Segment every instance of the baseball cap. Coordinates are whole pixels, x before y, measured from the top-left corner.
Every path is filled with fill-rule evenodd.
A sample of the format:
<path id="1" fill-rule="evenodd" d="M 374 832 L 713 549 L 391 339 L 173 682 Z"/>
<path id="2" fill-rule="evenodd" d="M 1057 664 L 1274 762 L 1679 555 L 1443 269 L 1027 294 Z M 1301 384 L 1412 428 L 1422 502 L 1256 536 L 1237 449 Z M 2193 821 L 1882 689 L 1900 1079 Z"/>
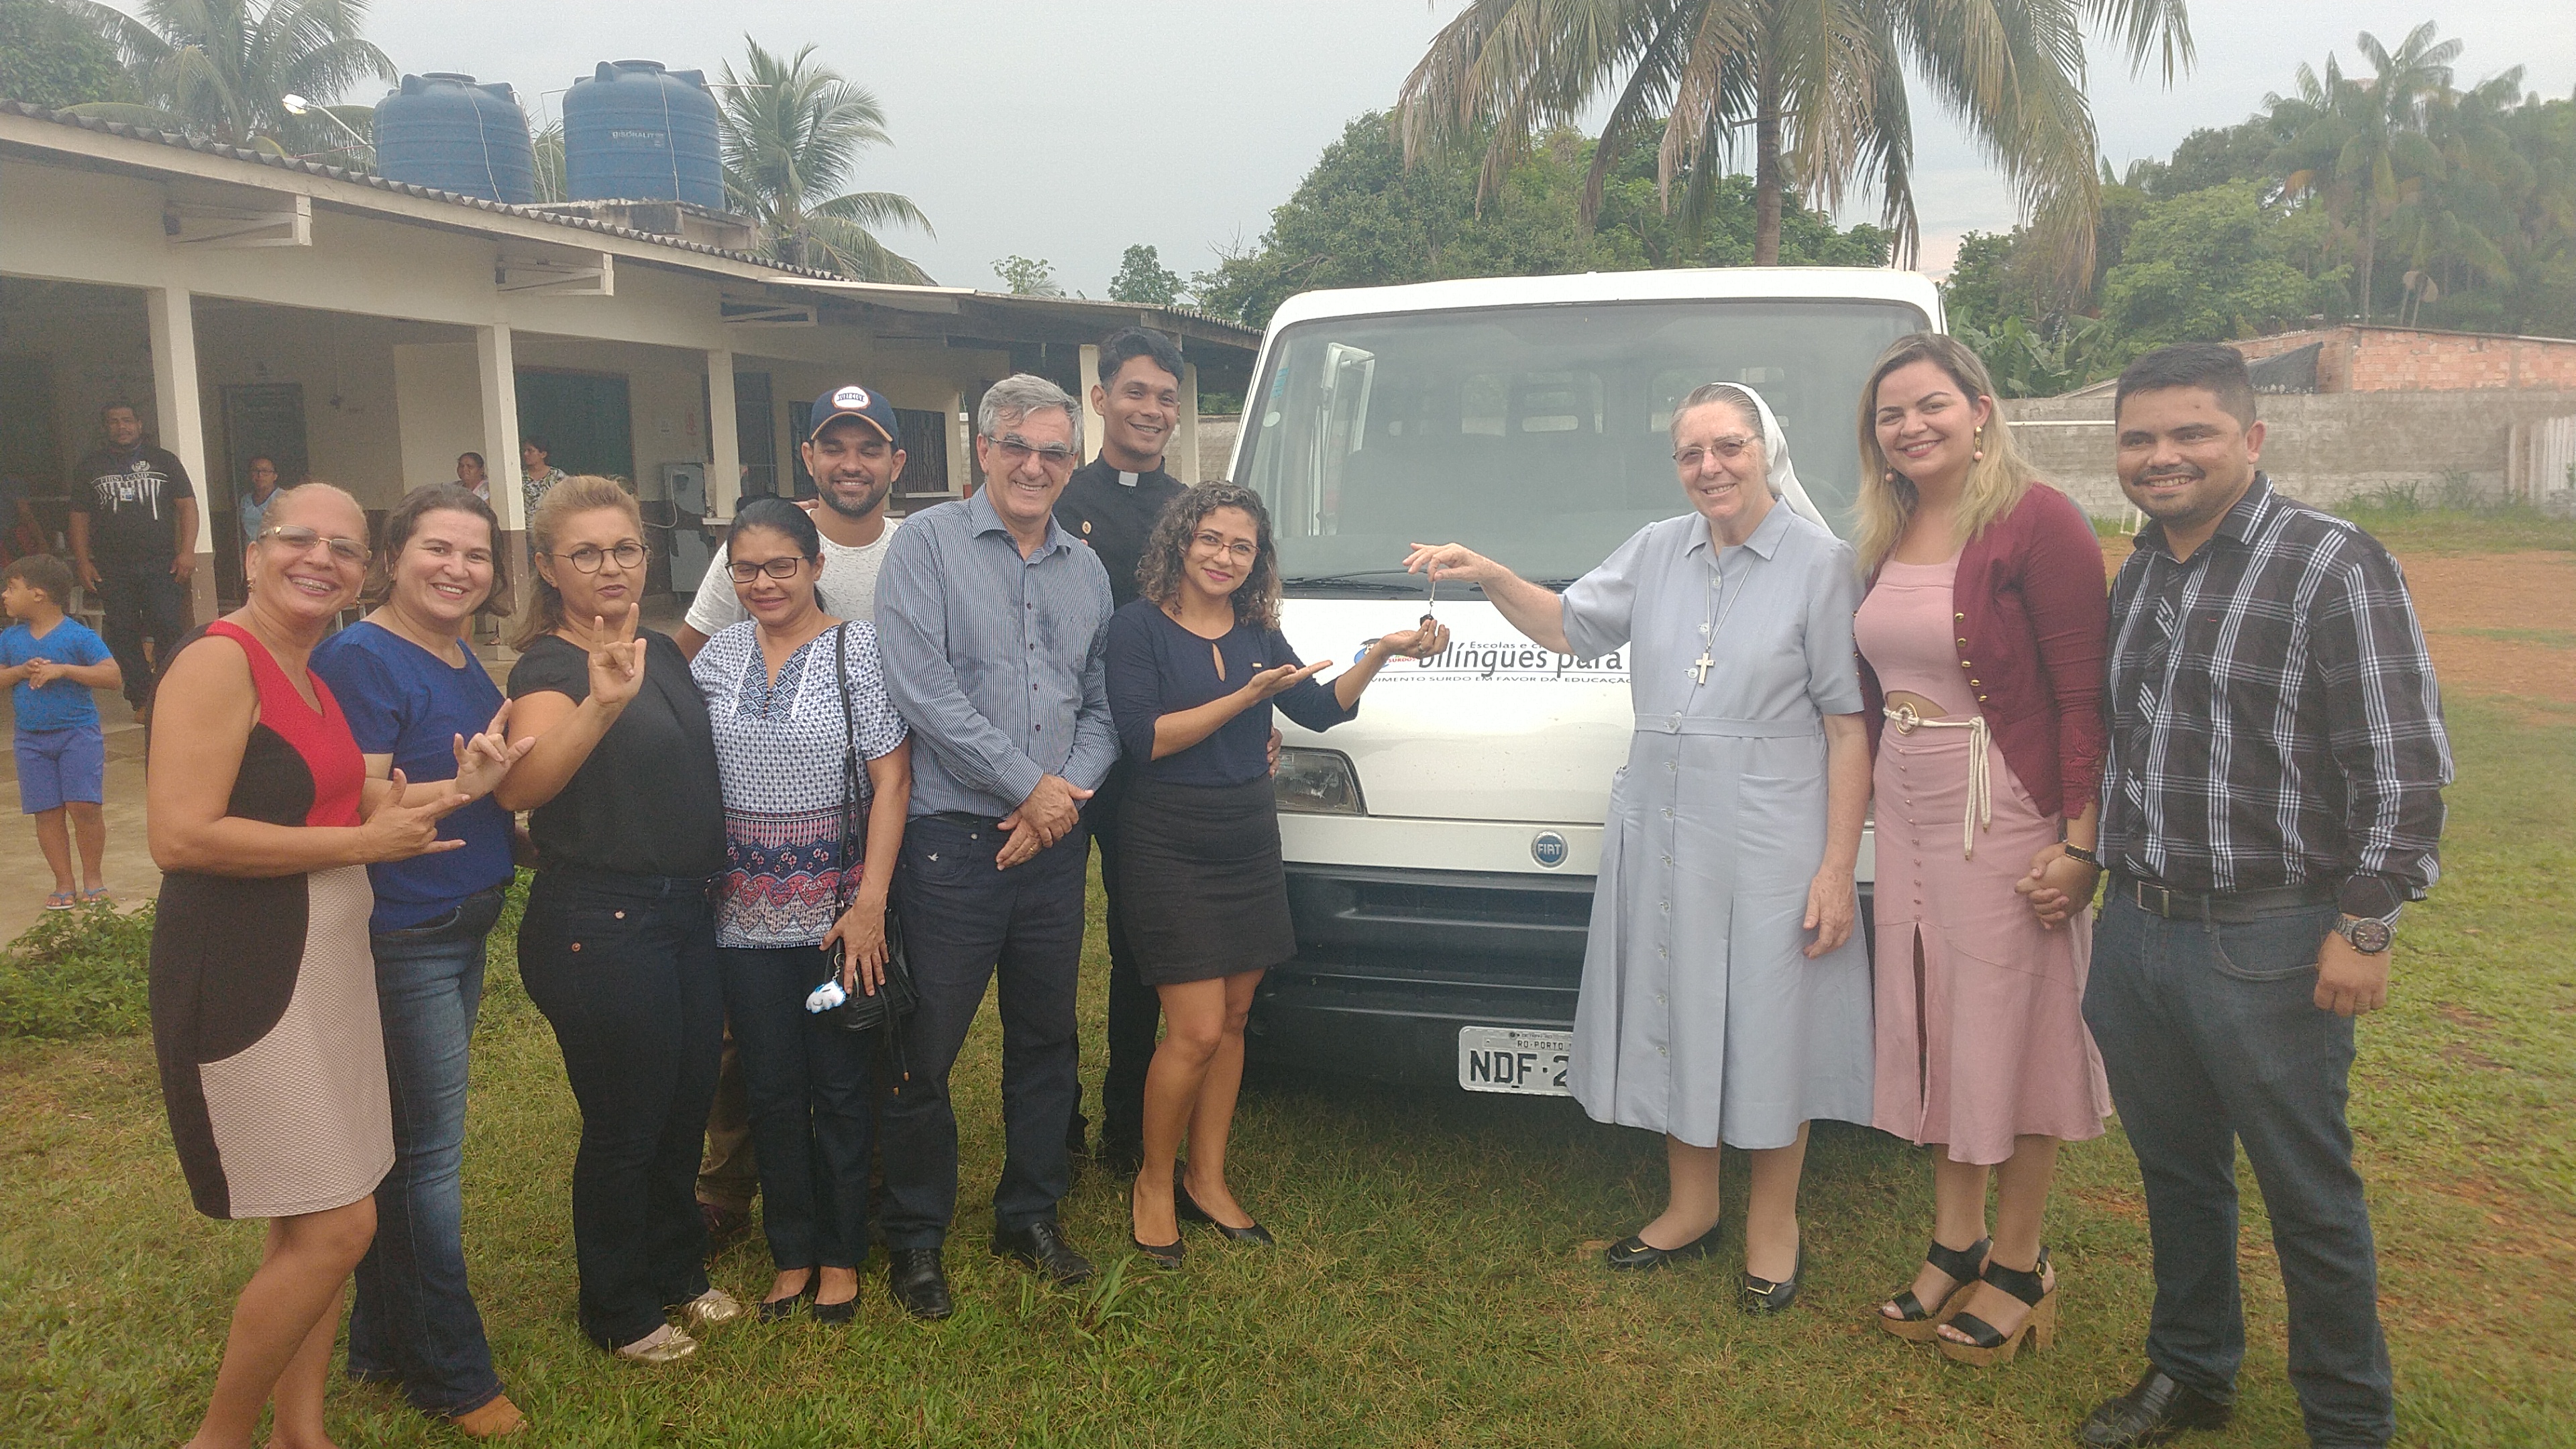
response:
<path id="1" fill-rule="evenodd" d="M 841 417 L 860 417 L 877 429 L 890 445 L 900 448 L 900 431 L 894 407 L 882 395 L 856 384 L 847 384 L 825 392 L 814 401 L 806 442 L 812 441 L 832 422 Z"/>

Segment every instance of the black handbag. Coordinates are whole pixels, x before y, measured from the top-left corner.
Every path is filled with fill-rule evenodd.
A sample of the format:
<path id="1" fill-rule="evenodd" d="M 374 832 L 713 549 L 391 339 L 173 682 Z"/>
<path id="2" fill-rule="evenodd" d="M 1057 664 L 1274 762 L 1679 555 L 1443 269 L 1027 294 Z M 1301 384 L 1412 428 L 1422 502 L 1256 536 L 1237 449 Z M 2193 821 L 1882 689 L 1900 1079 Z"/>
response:
<path id="1" fill-rule="evenodd" d="M 902 1081 L 910 1077 L 903 1060 L 902 1029 L 919 1004 L 897 914 L 889 903 L 884 922 L 887 955 L 881 983 L 874 994 L 855 989 L 838 1011 L 842 1028 L 852 1031 L 881 1031 Z M 856 873 L 851 864 L 863 858 L 864 834 L 860 819 L 861 771 L 855 737 L 855 717 L 846 666 L 846 622 L 836 628 L 835 673 L 845 723 L 844 792 L 841 813 L 841 886 L 852 886 Z M 835 915 L 841 911 L 842 899 L 836 888 Z M 843 960 L 837 957 L 833 964 L 836 978 Z M 846 958 L 847 944 L 842 944 L 839 957 Z"/>

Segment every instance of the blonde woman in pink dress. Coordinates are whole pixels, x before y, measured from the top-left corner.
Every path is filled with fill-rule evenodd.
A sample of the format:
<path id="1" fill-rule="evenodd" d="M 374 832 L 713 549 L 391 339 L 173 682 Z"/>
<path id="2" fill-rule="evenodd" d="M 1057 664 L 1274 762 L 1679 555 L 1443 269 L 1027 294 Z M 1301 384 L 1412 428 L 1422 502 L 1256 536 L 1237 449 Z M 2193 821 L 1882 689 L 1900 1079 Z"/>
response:
<path id="1" fill-rule="evenodd" d="M 1854 625 L 1875 749 L 1876 891 L 1874 1126 L 1934 1149 L 1935 1221 L 1927 1256 L 1911 1285 L 1880 1306 L 1882 1328 L 1976 1365 L 2010 1360 L 2026 1337 L 2043 1348 L 2054 1334 L 2055 1275 L 2042 1242 L 2042 1219 L 2060 1143 L 2099 1136 L 2110 1107 L 2104 1072 L 2080 1009 L 2092 938 L 2089 908 L 2052 921 L 2034 906 L 2031 891 L 2045 886 L 2086 904 L 2094 897 L 2098 776 L 2106 738 L 2099 704 L 2108 616 L 2102 553 L 2088 522 L 2067 496 L 2037 480 L 2015 451 L 1982 362 L 1959 342 L 1919 333 L 1890 346 L 1863 391 L 1858 428 L 1865 472 L 1858 553 L 1870 584 Z M 1997 1189 L 1993 1232 L 1986 1230 L 1989 1179 Z"/>

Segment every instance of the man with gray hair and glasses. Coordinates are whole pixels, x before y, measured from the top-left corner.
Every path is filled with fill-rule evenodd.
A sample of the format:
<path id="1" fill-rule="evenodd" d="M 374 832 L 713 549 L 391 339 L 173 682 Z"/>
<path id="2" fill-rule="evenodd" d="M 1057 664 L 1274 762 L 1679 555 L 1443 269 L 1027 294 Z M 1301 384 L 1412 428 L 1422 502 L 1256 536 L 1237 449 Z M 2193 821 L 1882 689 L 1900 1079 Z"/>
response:
<path id="1" fill-rule="evenodd" d="M 990 387 L 979 408 L 976 460 L 987 481 L 978 494 L 913 515 L 891 543 L 880 574 L 875 614 L 892 700 L 916 735 L 913 790 L 894 898 L 921 1004 L 903 1032 L 908 1070 L 884 1108 L 885 1202 L 880 1216 L 893 1295 L 915 1317 L 941 1319 L 953 1311 L 940 1253 L 956 1204 L 959 1149 L 947 1078 L 991 978 L 999 977 L 1006 1157 L 994 1198 L 994 1249 L 1069 1285 L 1089 1278 L 1093 1267 L 1064 1240 L 1055 1212 L 1072 1179 L 1066 1136 L 1078 1095 L 1075 1003 L 1089 855 L 1080 806 L 1104 780 L 1118 750 L 1106 700 L 1104 655 L 1113 594 L 1099 559 L 1053 521 L 1053 508 L 1081 458 L 1080 410 L 1055 383 L 1021 373 Z"/>

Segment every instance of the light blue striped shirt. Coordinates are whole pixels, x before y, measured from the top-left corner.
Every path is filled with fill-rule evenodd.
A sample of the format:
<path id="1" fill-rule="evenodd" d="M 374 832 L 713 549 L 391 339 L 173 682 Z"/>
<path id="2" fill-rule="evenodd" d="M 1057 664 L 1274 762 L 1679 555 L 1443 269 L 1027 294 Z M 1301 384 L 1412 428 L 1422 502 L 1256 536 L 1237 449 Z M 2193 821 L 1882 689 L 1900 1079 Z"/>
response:
<path id="1" fill-rule="evenodd" d="M 1105 686 L 1105 642 L 1114 604 L 1107 576 L 1095 554 L 1050 519 L 1046 541 L 1026 559 L 983 493 L 908 517 L 890 544 L 879 574 L 875 618 L 892 701 L 914 732 L 912 816 L 956 812 L 999 818 L 1018 808 L 1046 774 L 1060 775 L 1078 788 L 1097 789 L 1118 755 Z"/>

